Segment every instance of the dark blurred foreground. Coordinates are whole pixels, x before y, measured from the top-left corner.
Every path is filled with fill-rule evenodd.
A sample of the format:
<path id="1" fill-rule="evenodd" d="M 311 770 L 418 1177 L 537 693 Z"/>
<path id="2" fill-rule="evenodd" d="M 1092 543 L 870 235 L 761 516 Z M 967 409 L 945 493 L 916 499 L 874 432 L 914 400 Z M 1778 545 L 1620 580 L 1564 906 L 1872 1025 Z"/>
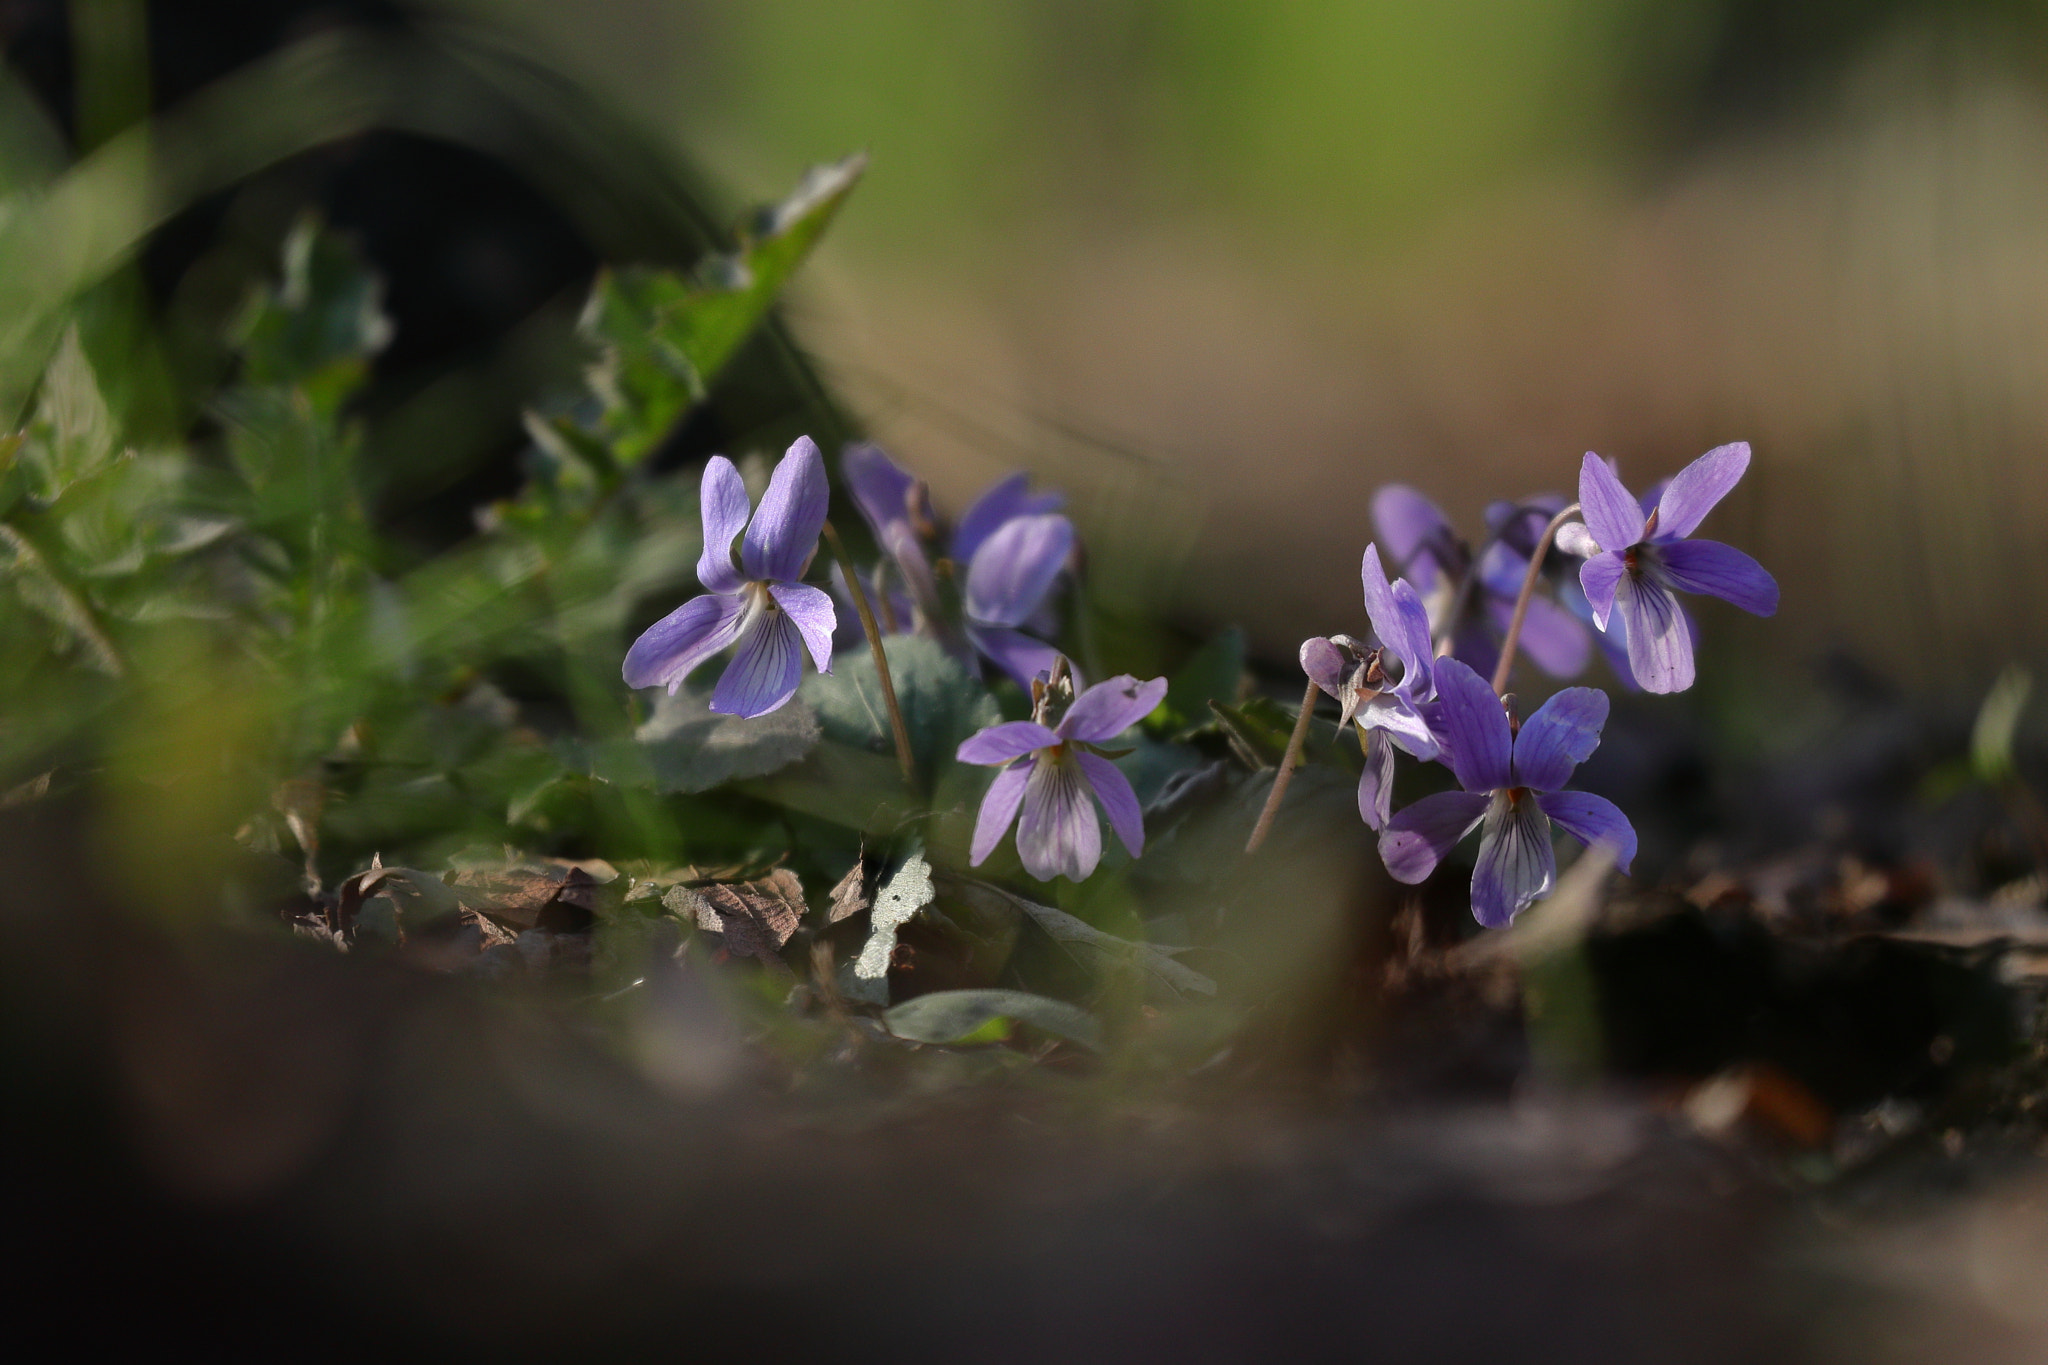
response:
<path id="1" fill-rule="evenodd" d="M 1653 1073 L 1592 1089 L 1544 1082 L 1485 974 L 1402 991 L 1365 1067 L 1284 1053 L 1169 1085 L 1067 1065 L 993 1084 L 952 1084 L 940 1052 L 913 1070 L 813 1069 L 794 1093 L 736 1032 L 703 959 L 682 958 L 646 981 L 636 1066 L 596 1031 L 567 983 L 493 984 L 264 930 L 168 935 L 95 891 L 85 812 L 52 802 L 6 812 L 0 828 L 0 1057 L 5 1057 L 13 1339 L 40 1356 L 183 1346 L 215 1358 L 386 1354 L 504 1360 L 686 1353 L 695 1358 L 1231 1360 L 1367 1357 L 1425 1361 L 2035 1360 L 2044 1348 L 2039 1070 L 1983 1065 L 2010 1053 L 1968 970 L 1894 953 L 1875 980 L 1843 966 L 1755 972 L 1745 1006 L 1820 1052 L 1756 1074 L 1833 1076 L 1842 1104 L 1890 1090 L 1922 1096 L 1932 1120 L 1833 1186 L 1797 1174 L 1828 1136 L 1800 1130 L 1813 1096 L 1794 1078 L 1719 1116 L 1697 1088 L 1680 1104 L 1670 1078 L 1732 1054 L 1616 1062 Z M 1665 932 L 1607 942 L 1651 978 Z M 1724 989 L 1696 943 L 1672 980 Z M 1624 1022 L 1638 1040 L 1682 1038 L 1635 1003 Z M 1929 1079 L 1929 1030 L 1941 1037 L 1962 1078 Z M 1744 1000 L 1708 999 L 1708 1008 L 1739 1017 Z M 1840 1072 L 1845 1047 L 1875 1074 Z M 1657 1002 L 1689 1027 L 1682 999 Z"/>

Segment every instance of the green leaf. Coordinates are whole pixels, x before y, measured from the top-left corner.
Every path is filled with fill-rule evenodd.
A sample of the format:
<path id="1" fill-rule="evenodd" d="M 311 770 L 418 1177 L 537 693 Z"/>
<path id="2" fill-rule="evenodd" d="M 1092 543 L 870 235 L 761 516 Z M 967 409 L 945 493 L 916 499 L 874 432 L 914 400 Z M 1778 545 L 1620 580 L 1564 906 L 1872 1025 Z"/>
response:
<path id="1" fill-rule="evenodd" d="M 964 878 L 954 885 L 962 898 L 980 901 L 985 912 L 993 902 L 1024 914 L 1078 959 L 1091 958 L 1139 967 L 1149 979 L 1176 997 L 1192 994 L 1215 996 L 1218 988 L 1214 980 L 1176 961 L 1174 955 L 1187 950 L 1137 942 L 1110 935 L 1063 911 L 1033 902 L 992 884 Z"/>
<path id="2" fill-rule="evenodd" d="M 1021 991 L 997 989 L 972 989 L 935 992 L 919 996 L 885 1011 L 883 1021 L 897 1037 L 931 1044 L 956 1044 L 1003 1040 L 1009 1033 L 1002 1025 L 1008 1020 L 1026 1023 L 1095 1050 L 1101 1045 L 1099 1024 L 1089 1012 L 1069 1003 Z"/>
<path id="3" fill-rule="evenodd" d="M 13 527 L 0 522 L 0 576 L 12 580 L 21 601 L 55 625 L 67 642 L 78 649 L 88 664 L 109 676 L 120 676 L 126 671 L 119 652 L 105 633 L 88 601 L 55 573 L 35 545 Z"/>
<path id="4" fill-rule="evenodd" d="M 28 492 L 45 505 L 52 503 L 72 485 L 100 473 L 113 462 L 118 452 L 118 431 L 91 364 L 81 344 L 76 325 L 67 327 L 42 378 L 36 409 L 25 444 L 16 457 L 26 480 Z"/>
<path id="5" fill-rule="evenodd" d="M 921 850 L 914 852 L 877 893 L 870 914 L 871 933 L 858 956 L 841 970 L 839 984 L 843 995 L 872 1004 L 888 1004 L 888 973 L 900 927 L 932 901 L 935 895 L 930 866 Z"/>
<path id="6" fill-rule="evenodd" d="M 664 793 L 691 794 L 707 791 L 733 780 L 765 776 L 804 759 L 821 739 L 818 720 L 802 702 L 794 700 L 773 713 L 750 719 L 712 713 L 709 708 L 709 692 L 685 689 L 673 695 L 657 694 L 652 715 L 635 732 L 631 740 L 602 741 L 590 749 L 586 765 L 591 775 L 622 786 L 649 785 Z"/>
<path id="7" fill-rule="evenodd" d="M 369 359 L 388 343 L 393 328 L 382 308 L 380 282 L 343 243 L 321 229 L 318 219 L 308 214 L 297 221 L 285 240 L 280 282 L 252 293 L 229 338 L 243 358 L 245 385 L 298 388 L 321 417 L 331 419 L 365 376 Z"/>
<path id="8" fill-rule="evenodd" d="M 606 407 L 605 424 L 621 464 L 634 465 L 654 449 L 689 408 L 701 399 L 730 359 L 769 312 L 783 288 L 841 206 L 865 167 L 865 156 L 857 155 L 810 171 L 787 200 L 757 213 L 732 253 L 713 256 L 699 267 L 693 279 L 648 268 L 628 268 L 601 275 L 584 315 L 583 331 L 600 349 L 589 380 Z"/>
<path id="9" fill-rule="evenodd" d="M 923 636 L 893 635 L 882 641 L 919 772 L 928 776 L 941 764 L 951 761 L 960 743 L 981 729 L 1000 722 L 1000 710 L 987 688 L 937 642 Z M 839 655 L 833 674 L 806 677 L 800 695 L 814 708 L 827 739 L 875 752 L 892 752 L 893 742 L 873 655 L 865 651 L 855 655 Z"/>
<path id="10" fill-rule="evenodd" d="M 1246 663 L 1247 641 L 1242 629 L 1234 626 L 1225 629 L 1195 651 L 1170 678 L 1165 704 L 1167 733 L 1176 734 L 1208 724 L 1211 718 L 1208 705 L 1212 701 L 1227 705 L 1236 703 Z"/>
<path id="11" fill-rule="evenodd" d="M 1241 706 L 1224 705 L 1211 700 L 1208 705 L 1239 758 L 1254 769 L 1277 767 L 1290 739 L 1293 720 L 1268 699 L 1254 697 Z"/>

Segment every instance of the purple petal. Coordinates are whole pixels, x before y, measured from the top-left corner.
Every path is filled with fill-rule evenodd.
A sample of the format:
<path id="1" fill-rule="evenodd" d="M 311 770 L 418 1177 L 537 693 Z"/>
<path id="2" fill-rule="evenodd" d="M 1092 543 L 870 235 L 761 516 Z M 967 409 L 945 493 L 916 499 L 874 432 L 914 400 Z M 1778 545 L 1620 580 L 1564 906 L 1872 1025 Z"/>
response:
<path id="1" fill-rule="evenodd" d="M 1471 889 L 1473 913 L 1481 925 L 1490 928 L 1506 925 L 1516 914 L 1550 892 L 1555 880 L 1555 860 L 1548 817 L 1534 799 L 1527 797 L 1517 801 L 1503 795 L 1495 798 L 1486 815 Z"/>
<path id="2" fill-rule="evenodd" d="M 1506 599 L 1510 605 L 1517 596 L 1528 571 L 1529 561 L 1527 554 L 1518 552 L 1504 543 L 1494 542 L 1481 557 L 1477 570 L 1480 584 L 1489 595 Z"/>
<path id="3" fill-rule="evenodd" d="M 1579 577 L 1581 588 L 1591 608 L 1593 622 L 1598 629 L 1606 630 L 1619 583 L 1627 571 L 1626 559 L 1620 551 L 1605 551 L 1587 560 L 1580 568 Z"/>
<path id="4" fill-rule="evenodd" d="M 1395 764 L 1394 748 L 1383 731 L 1373 730 L 1364 732 L 1364 763 L 1357 794 L 1359 812 L 1364 823 L 1371 829 L 1378 831 L 1385 829 L 1390 817 Z"/>
<path id="5" fill-rule="evenodd" d="M 1412 755 L 1425 761 L 1436 759 L 1442 748 L 1440 737 L 1420 709 L 1395 693 L 1382 693 L 1367 701 L 1356 713 L 1357 724 L 1368 733 L 1384 733 Z"/>
<path id="6" fill-rule="evenodd" d="M 970 849 L 970 866 L 978 866 L 995 850 L 1017 815 L 1034 765 L 1029 762 L 1018 762 L 1000 771 L 991 784 L 980 807 Z"/>
<path id="7" fill-rule="evenodd" d="M 1520 650 L 1548 675 L 1560 679 L 1575 677 L 1587 667 L 1591 656 L 1591 640 L 1585 626 L 1562 607 L 1549 598 L 1538 595 L 1530 598 L 1520 639 Z M 1512 608 L 1506 604 L 1495 603 L 1507 612 L 1499 622 L 1504 633 Z"/>
<path id="8" fill-rule="evenodd" d="M 1299 651 L 1299 660 L 1305 675 L 1333 699 L 1342 700 L 1342 689 L 1350 670 L 1348 661 L 1342 651 L 1326 637 L 1313 637 L 1301 644 Z"/>
<path id="9" fill-rule="evenodd" d="M 1466 664 L 1483 678 L 1490 678 L 1497 666 L 1500 657 L 1497 637 L 1483 615 L 1472 611 L 1473 603 L 1468 603 L 1465 617 L 1452 634 L 1450 656 Z"/>
<path id="10" fill-rule="evenodd" d="M 1745 552 L 1719 542 L 1688 540 L 1656 546 L 1655 554 L 1669 582 L 1679 589 L 1718 597 L 1761 617 L 1775 614 L 1779 600 L 1779 590 L 1775 579 Z"/>
<path id="11" fill-rule="evenodd" d="M 1580 482 L 1580 502 L 1585 523 L 1604 550 L 1625 551 L 1642 540 L 1646 517 L 1609 465 L 1596 454 L 1587 452 L 1582 463 Z"/>
<path id="12" fill-rule="evenodd" d="M 751 579 L 793 581 L 801 578 L 813 556 L 829 507 L 829 487 L 821 453 L 809 436 L 800 436 L 777 464 L 759 509 L 749 527 L 742 545 L 742 565 Z"/>
<path id="13" fill-rule="evenodd" d="M 1027 873 L 1044 882 L 1063 874 L 1075 881 L 1085 880 L 1101 859 L 1101 830 L 1087 779 L 1076 762 L 1056 760 L 1035 762 L 1027 783 L 1017 833 L 1017 850 Z"/>
<path id="14" fill-rule="evenodd" d="M 1004 722 L 985 729 L 963 741 L 957 750 L 956 757 L 962 763 L 989 765 L 1008 763 L 1028 753 L 1057 745 L 1060 737 L 1047 727 L 1032 721 Z"/>
<path id="15" fill-rule="evenodd" d="M 733 563 L 732 544 L 746 527 L 752 508 L 743 482 L 733 462 L 720 454 L 708 459 L 700 485 L 703 543 L 697 570 L 700 581 L 712 593 L 736 593 L 746 580 Z"/>
<path id="16" fill-rule="evenodd" d="M 1147 716 L 1164 698 L 1168 685 L 1164 677 L 1142 682 L 1127 674 L 1108 679 L 1082 692 L 1065 714 L 1058 728 L 1061 737 L 1092 743 L 1107 742 Z"/>
<path id="17" fill-rule="evenodd" d="M 1379 850 L 1389 874 L 1406 885 L 1422 882 L 1443 858 L 1485 815 L 1491 799 L 1487 794 L 1460 791 L 1433 794 L 1416 801 L 1392 815 L 1378 839 Z"/>
<path id="18" fill-rule="evenodd" d="M 1524 722 L 1514 740 L 1514 784 L 1542 791 L 1556 791 L 1566 786 L 1574 769 L 1596 750 L 1610 709 L 1606 694 L 1594 688 L 1573 687 L 1553 695 Z"/>
<path id="19" fill-rule="evenodd" d="M 832 639 L 837 620 L 836 610 L 829 594 L 817 588 L 795 583 L 778 582 L 768 585 L 769 593 L 796 627 L 819 672 L 829 674 L 832 656 Z"/>
<path id="20" fill-rule="evenodd" d="M 1628 666 L 1625 623 L 1610 615 L 1605 629 L 1596 629 L 1589 632 L 1622 687 L 1630 691 L 1640 691 Z M 1595 612 L 1577 578 L 1568 578 L 1557 585 L 1558 602 L 1572 616 L 1583 623 L 1591 623 Z"/>
<path id="21" fill-rule="evenodd" d="M 1142 811 L 1130 783 L 1111 761 L 1096 754 L 1078 752 L 1074 756 L 1092 786 L 1113 830 L 1132 856 L 1141 856 L 1144 846 Z"/>
<path id="22" fill-rule="evenodd" d="M 1412 702 L 1433 700 L 1435 693 L 1435 649 L 1427 609 L 1413 585 L 1403 578 L 1394 582 L 1392 590 L 1396 616 L 1388 646 L 1403 665 L 1404 672 L 1395 689 Z"/>
<path id="23" fill-rule="evenodd" d="M 1615 850 L 1617 868 L 1627 874 L 1637 849 L 1637 837 L 1628 818 L 1610 801 L 1594 794 L 1576 791 L 1555 791 L 1538 794 L 1537 801 L 1546 814 L 1569 833 L 1587 845 L 1604 844 Z"/>
<path id="24" fill-rule="evenodd" d="M 744 612 L 744 599 L 733 595 L 708 594 L 695 597 L 644 631 L 629 649 L 622 668 L 623 679 L 632 689 L 666 684 L 672 691 L 692 669 L 730 645 L 736 635 Z"/>
<path id="25" fill-rule="evenodd" d="M 1454 533 L 1443 513 L 1426 497 L 1406 485 L 1392 484 L 1381 487 L 1373 497 L 1372 514 L 1378 541 L 1384 544 L 1401 573 L 1425 593 L 1431 589 L 1439 575 L 1450 571 L 1450 566 L 1442 562 L 1446 546 L 1456 541 Z"/>
<path id="26" fill-rule="evenodd" d="M 1626 626 L 1630 668 L 1637 682 L 1650 693 L 1674 693 L 1691 687 L 1695 676 L 1692 638 L 1689 620 L 1671 592 L 1647 574 L 1624 577 L 1616 589 L 1615 604 Z"/>
<path id="27" fill-rule="evenodd" d="M 803 646 L 797 626 L 785 615 L 774 613 L 753 616 L 753 624 L 745 630 L 734 656 L 715 688 L 708 708 L 714 712 L 749 718 L 775 711 L 793 696 L 799 684 Z"/>
<path id="28" fill-rule="evenodd" d="M 977 622 L 1006 627 L 1017 627 L 1036 610 L 1066 563 L 1075 538 L 1071 521 L 1060 515 L 1040 515 L 1011 519 L 982 542 L 968 568 L 965 596 L 966 613 Z"/>
<path id="29" fill-rule="evenodd" d="M 966 625 L 966 634 L 974 650 L 993 662 L 1028 693 L 1032 679 L 1041 673 L 1049 673 L 1060 652 L 1053 647 L 1018 631 L 970 624 Z"/>
<path id="30" fill-rule="evenodd" d="M 1529 496 L 1515 503 L 1500 501 L 1489 504 L 1484 513 L 1486 524 L 1492 533 L 1526 561 L 1548 524 L 1568 503 L 1561 495 L 1545 493 Z"/>
<path id="31" fill-rule="evenodd" d="M 1440 725 L 1458 782 L 1469 792 L 1485 792 L 1507 787 L 1512 784 L 1511 769 L 1512 739 L 1500 699 L 1489 684 L 1457 658 L 1438 660 L 1436 671 L 1440 705 Z"/>
<path id="32" fill-rule="evenodd" d="M 879 544 L 896 566 L 913 602 L 929 611 L 935 610 L 939 601 L 936 579 L 923 546 L 907 519 L 894 524 L 883 533 Z M 904 619 L 907 630 L 907 614 Z"/>
<path id="33" fill-rule="evenodd" d="M 842 475 L 848 492 L 880 543 L 886 544 L 891 526 L 907 524 L 910 492 L 915 483 L 914 477 L 891 460 L 878 446 L 867 442 L 847 445 L 842 454 Z"/>
<path id="34" fill-rule="evenodd" d="M 985 540 L 1007 522 L 1016 518 L 1058 512 L 1065 504 L 1064 496 L 1054 492 L 1033 495 L 1028 492 L 1029 475 L 1020 472 L 998 482 L 983 493 L 959 518 L 951 543 L 951 555 L 957 563 L 968 564 Z"/>
<path id="35" fill-rule="evenodd" d="M 1377 545 L 1369 544 L 1363 556 L 1361 572 L 1365 607 L 1380 642 L 1412 673 L 1427 668 L 1433 654 L 1427 612 L 1411 584 L 1404 595 L 1398 585 L 1390 584 L 1382 566 Z"/>
<path id="36" fill-rule="evenodd" d="M 1657 541 L 1664 542 L 1688 536 L 1737 483 L 1749 465 L 1751 452 L 1746 441 L 1716 447 L 1698 458 L 1673 477 L 1658 503 Z"/>

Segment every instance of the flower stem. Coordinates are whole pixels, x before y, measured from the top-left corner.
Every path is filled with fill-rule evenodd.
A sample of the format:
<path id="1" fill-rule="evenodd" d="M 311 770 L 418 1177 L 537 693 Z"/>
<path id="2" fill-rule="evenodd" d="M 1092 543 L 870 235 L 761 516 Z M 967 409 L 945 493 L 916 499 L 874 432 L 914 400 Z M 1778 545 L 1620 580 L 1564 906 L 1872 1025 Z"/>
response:
<path id="1" fill-rule="evenodd" d="M 837 530 L 828 519 L 823 528 L 823 533 L 833 554 L 842 568 L 861 623 L 875 660 L 883 701 L 889 717 L 898 761 L 906 784 L 915 787 L 915 766 L 907 730 L 897 699 L 890 670 L 876 621 L 854 565 Z"/>
<path id="2" fill-rule="evenodd" d="M 1557 513 L 1546 526 L 1530 557 L 1528 569 L 1518 595 L 1503 643 L 1499 661 L 1491 681 L 1495 694 L 1505 693 L 1511 673 L 1528 608 L 1546 556 L 1557 533 L 1563 525 L 1581 512 L 1580 504 L 1574 502 Z"/>
<path id="3" fill-rule="evenodd" d="M 1246 845 L 1245 854 L 1255 853 L 1266 839 L 1290 782 L 1293 769 L 1297 764 L 1304 745 L 1320 689 L 1313 680 L 1307 686 L 1300 711 L 1268 797 Z"/>

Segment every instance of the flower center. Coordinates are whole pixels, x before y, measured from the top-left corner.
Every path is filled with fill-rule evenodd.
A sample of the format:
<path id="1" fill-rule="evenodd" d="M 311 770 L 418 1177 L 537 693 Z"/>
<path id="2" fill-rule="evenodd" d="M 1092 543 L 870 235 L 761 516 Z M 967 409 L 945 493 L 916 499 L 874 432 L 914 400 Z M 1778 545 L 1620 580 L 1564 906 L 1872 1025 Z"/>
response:
<path id="1" fill-rule="evenodd" d="M 742 635 L 756 626 L 763 617 L 771 616 L 780 609 L 765 582 L 750 581 L 743 586 L 740 594 L 745 604 L 742 619 L 738 633 Z"/>

